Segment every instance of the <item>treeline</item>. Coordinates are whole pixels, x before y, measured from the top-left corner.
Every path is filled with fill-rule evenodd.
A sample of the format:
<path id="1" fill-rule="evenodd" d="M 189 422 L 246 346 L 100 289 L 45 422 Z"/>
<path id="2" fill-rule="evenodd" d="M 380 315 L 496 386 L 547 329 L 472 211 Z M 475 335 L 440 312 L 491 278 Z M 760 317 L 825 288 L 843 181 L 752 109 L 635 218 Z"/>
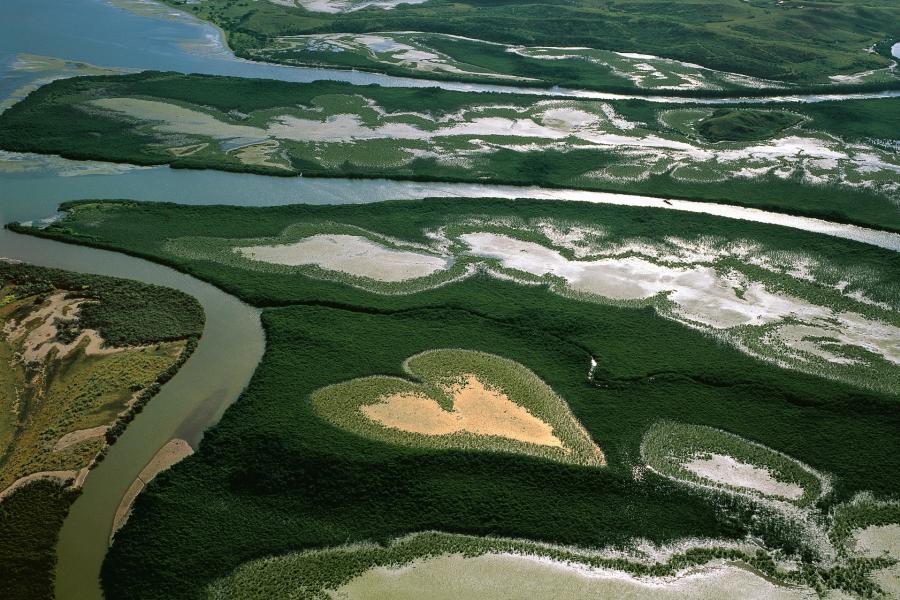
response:
<path id="1" fill-rule="evenodd" d="M 73 296 L 96 301 L 82 304 L 78 320 L 78 326 L 97 330 L 108 344 L 115 346 L 142 345 L 199 337 L 202 332 L 204 321 L 203 309 L 195 298 L 174 289 L 128 280 L 41 267 L 20 263 L 0 261 L 0 282 L 11 283 L 21 287 L 17 292 L 22 296 L 38 293 L 47 293 L 55 289 L 69 290 Z"/>
<path id="2" fill-rule="evenodd" d="M 12 600 L 46 600 L 54 597 L 53 576 L 56 563 L 55 551 L 60 529 L 71 505 L 79 495 L 79 491 L 64 487 L 54 480 L 43 479 L 33 482 L 19 489 L 0 502 L 0 598 Z"/>

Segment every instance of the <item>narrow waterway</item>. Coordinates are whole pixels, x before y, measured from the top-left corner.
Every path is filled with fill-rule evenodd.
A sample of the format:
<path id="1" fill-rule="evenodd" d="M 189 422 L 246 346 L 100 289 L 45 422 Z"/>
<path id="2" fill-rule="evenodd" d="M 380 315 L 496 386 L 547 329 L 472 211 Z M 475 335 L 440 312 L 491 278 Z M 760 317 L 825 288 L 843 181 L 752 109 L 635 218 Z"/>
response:
<path id="1" fill-rule="evenodd" d="M 30 220 L 17 215 L 17 207 L 40 208 L 40 218 L 52 215 L 60 202 L 73 199 L 124 198 L 145 201 L 165 201 L 195 204 L 224 204 L 266 206 L 300 203 L 321 204 L 366 203 L 379 201 L 446 197 L 562 200 L 682 211 L 783 226 L 861 242 L 900 252 L 900 235 L 862 227 L 726 204 L 668 199 L 626 194 L 563 189 L 483 184 L 399 181 L 378 179 L 362 179 L 279 177 L 206 170 L 187 170 L 164 167 L 135 168 L 116 173 L 117 166 L 91 163 L 95 171 L 110 171 L 116 174 L 72 175 L 85 168 L 86 163 L 55 158 L 52 166 L 25 173 L 0 173 L 0 217 L 4 222 Z"/>
<path id="2" fill-rule="evenodd" d="M 62 529 L 58 550 L 57 597 L 61 600 L 94 600 L 102 597 L 97 576 L 106 551 L 114 514 L 123 495 L 143 467 L 168 440 L 181 437 L 196 447 L 206 429 L 217 421 L 229 404 L 235 400 L 246 385 L 263 353 L 264 338 L 257 310 L 212 286 L 163 266 L 120 254 L 19 235 L 3 230 L 0 234 L 0 256 L 22 260 L 32 264 L 132 279 L 178 289 L 197 298 L 205 310 L 206 320 L 203 336 L 194 353 L 174 378 L 168 382 L 111 448 L 105 460 L 91 472 Z M 22 218 L 46 216 L 36 207 L 34 211 L 16 210 Z"/>

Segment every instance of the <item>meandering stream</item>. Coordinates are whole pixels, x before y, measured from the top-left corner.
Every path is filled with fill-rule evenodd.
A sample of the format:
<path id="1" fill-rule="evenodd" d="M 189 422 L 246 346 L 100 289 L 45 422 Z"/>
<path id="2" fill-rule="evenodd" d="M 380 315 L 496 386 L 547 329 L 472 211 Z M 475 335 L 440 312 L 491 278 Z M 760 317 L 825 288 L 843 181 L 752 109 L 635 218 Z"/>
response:
<path id="1" fill-rule="evenodd" d="M 18 235 L 5 230 L 0 231 L 0 255 L 40 265 L 129 278 L 176 288 L 197 297 L 207 314 L 204 335 L 194 354 L 118 440 L 99 467 L 91 473 L 62 530 L 58 552 L 57 595 L 61 600 L 102 598 L 97 576 L 106 550 L 113 516 L 124 492 L 157 450 L 175 436 L 195 444 L 242 391 L 263 354 L 264 340 L 257 310 L 205 283 L 163 266 L 125 255 Z M 731 206 L 602 193 L 502 186 L 361 180 L 282 178 L 209 171 L 184 171 L 165 168 L 131 168 L 34 157 L 32 166 L 19 172 L 0 169 L 0 221 L 33 221 L 53 214 L 60 201 L 82 198 L 125 198 L 193 203 L 224 203 L 254 205 L 363 202 L 443 196 L 565 199 L 673 209 L 783 225 L 869 243 L 900 252 L 899 235 L 817 220 Z M 183 14 L 145 2 L 146 14 L 125 10 L 101 0 L 6 0 L 3 10 L 16 18 L 0 19 L 0 100 L 25 85 L 40 81 L 48 74 L 12 68 L 21 52 L 56 57 L 104 66 L 263 77 L 297 81 L 329 79 L 397 86 L 432 86 L 465 91 L 496 91 L 592 98 L 625 98 L 629 96 L 573 90 L 546 90 L 437 82 L 354 72 L 269 65 L 237 59 L 222 45 L 218 30 Z M 851 97 L 845 94 L 826 98 L 820 95 L 790 98 L 800 102 Z M 899 96 L 895 93 L 851 95 L 855 97 Z M 787 98 L 756 98 L 750 102 L 782 101 Z M 657 98 L 661 101 L 686 102 L 686 98 Z M 703 100 L 715 104 L 725 100 Z"/>

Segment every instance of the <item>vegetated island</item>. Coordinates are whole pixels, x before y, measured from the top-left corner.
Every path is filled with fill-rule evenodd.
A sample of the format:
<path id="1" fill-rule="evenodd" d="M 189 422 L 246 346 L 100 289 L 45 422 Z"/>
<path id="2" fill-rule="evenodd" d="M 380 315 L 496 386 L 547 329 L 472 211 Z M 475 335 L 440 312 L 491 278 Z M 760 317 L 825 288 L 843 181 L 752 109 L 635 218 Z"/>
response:
<path id="1" fill-rule="evenodd" d="M 507 94 L 453 92 L 436 89 L 387 88 L 334 82 L 299 83 L 170 73 L 147 72 L 131 75 L 64 79 L 41 88 L 0 115 L 0 149 L 55 154 L 68 158 L 190 168 L 204 168 L 273 175 L 372 178 L 541 186 L 615 192 L 735 204 L 890 230 L 900 230 L 900 211 L 894 201 L 900 182 L 900 164 L 895 146 L 900 136 L 900 118 L 896 99 L 855 100 L 836 103 L 714 107 L 631 101 L 604 102 Z"/>
<path id="2" fill-rule="evenodd" d="M 182 0 L 166 0 L 167 4 L 215 24 L 224 31 L 227 44 L 242 58 L 285 64 L 371 71 L 406 77 L 540 87 L 560 86 L 631 93 L 664 93 L 681 95 L 772 94 L 781 91 L 816 91 L 897 88 L 899 82 L 889 50 L 899 34 L 890 24 L 900 21 L 899 9 L 889 0 L 875 0 L 861 6 L 821 2 L 762 2 L 695 0 L 664 5 L 650 0 L 605 2 L 545 0 L 514 4 L 472 0 L 461 3 L 444 0 L 401 2 L 394 0 L 277 0 L 259 1 L 209 0 L 198 3 Z"/>
<path id="3" fill-rule="evenodd" d="M 137 254 L 192 273 L 264 308 L 267 352 L 247 391 L 207 436 L 200 452 L 138 498 L 102 569 L 108 598 L 189 598 L 217 592 L 250 599 L 275 590 L 325 598 L 356 592 L 415 567 L 431 574 L 456 564 L 462 583 L 488 572 L 522 589 L 548 576 L 539 570 L 514 580 L 501 578 L 498 564 L 551 561 L 597 570 L 599 585 L 641 585 L 628 577 L 683 577 L 690 571 L 763 590 L 759 574 L 800 589 L 771 588 L 772 593 L 811 594 L 840 590 L 867 598 L 887 589 L 895 562 L 878 544 L 900 520 L 898 459 L 891 442 L 900 423 L 896 385 L 881 386 L 846 375 L 856 360 L 879 366 L 883 382 L 898 375 L 893 346 L 853 340 L 853 328 L 871 320 L 889 333 L 897 324 L 896 259 L 887 250 L 782 228 L 658 210 L 551 202 L 452 199 L 341 206 L 234 207 L 108 202 L 70 203 L 68 216 L 43 230 L 16 227 L 20 231 Z M 478 380 L 493 403 L 522 400 L 514 385 L 483 372 L 483 355 L 518 364 L 546 384 L 603 452 L 604 465 L 571 464 L 490 444 L 440 444 L 415 431 L 434 425 L 435 412 L 396 397 L 424 390 L 447 411 Z M 329 415 L 329 392 L 347 384 L 377 386 L 358 395 L 361 414 Z M 452 373 L 434 378 L 406 360 L 442 350 Z M 727 332 L 743 318 L 768 322 L 739 344 Z M 663 274 L 664 294 L 645 286 L 643 274 Z M 726 281 L 697 286 L 703 268 Z M 703 307 L 728 299 L 728 309 L 707 315 Z M 721 560 L 745 566 L 740 573 L 722 571 Z M 509 367 L 510 378 L 527 382 L 526 372 Z M 754 329 L 744 323 L 733 333 L 743 335 Z M 379 388 L 389 379 L 404 388 Z"/>
<path id="4" fill-rule="evenodd" d="M 0 355 L 4 366 L 0 375 L 0 597 L 22 599 L 52 598 L 56 543 L 62 523 L 90 470 L 102 460 L 108 448 L 146 404 L 190 356 L 202 332 L 205 317 L 198 301 L 177 290 L 125 280 L 38 267 L 16 262 L 0 261 Z"/>

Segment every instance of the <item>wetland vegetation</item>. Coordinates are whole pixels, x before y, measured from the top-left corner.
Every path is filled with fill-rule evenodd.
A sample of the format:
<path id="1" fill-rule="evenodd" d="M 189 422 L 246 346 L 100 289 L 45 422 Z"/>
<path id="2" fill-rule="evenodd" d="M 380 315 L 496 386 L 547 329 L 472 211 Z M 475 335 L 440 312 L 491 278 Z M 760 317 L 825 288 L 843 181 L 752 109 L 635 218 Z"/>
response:
<path id="1" fill-rule="evenodd" d="M 377 557 L 399 537 L 430 530 L 476 536 L 474 556 L 508 547 L 493 538 L 513 538 L 604 550 L 596 565 L 641 575 L 665 574 L 723 559 L 738 560 L 782 582 L 871 596 L 880 588 L 872 577 L 893 562 L 849 553 L 834 531 L 878 522 L 878 498 L 892 498 L 900 467 L 890 442 L 899 423 L 890 343 L 879 359 L 839 338 L 805 333 L 794 339 L 804 359 L 786 364 L 781 345 L 766 352 L 735 343 L 714 326 L 677 312 L 687 280 L 669 280 L 671 293 L 632 297 L 628 287 L 568 288 L 578 278 L 561 266 L 546 278 L 532 264 L 632 264 L 680 269 L 712 267 L 736 287 L 729 311 L 749 294 L 774 293 L 896 326 L 896 262 L 887 250 L 777 227 L 669 211 L 542 201 L 432 200 L 361 205 L 256 208 L 86 201 L 65 206 L 68 215 L 46 228 L 16 230 L 127 252 L 176 266 L 264 307 L 267 353 L 244 397 L 207 436 L 199 452 L 147 486 L 104 565 L 104 585 L 111 597 L 203 597 L 206 592 L 255 596 L 232 590 L 336 589 L 374 565 L 395 565 L 457 552 L 437 539 L 407 558 L 348 559 L 351 571 L 315 553 L 323 548 L 372 543 Z M 534 453 L 493 452 L 490 446 L 420 443 L 424 435 L 397 433 L 395 414 L 355 412 L 352 405 L 382 405 L 395 388 L 331 396 L 345 386 L 377 381 L 430 386 L 429 377 L 404 361 L 437 348 L 461 349 L 513 361 L 548 385 L 603 451 L 605 467 L 572 465 Z M 453 258 L 452 267 L 476 265 L 465 277 L 417 286 L 415 278 L 383 287 L 384 267 L 368 276 L 347 276 L 324 254 L 285 264 L 297 242 L 337 230 L 383 246 Z M 636 538 L 663 545 L 700 537 L 706 543 L 682 546 L 677 568 L 658 558 L 614 560 L 613 548 L 631 548 Z M 842 371 L 858 360 L 883 361 L 881 387 Z M 264 261 L 247 261 L 238 248 L 281 248 Z M 753 300 L 763 319 L 782 319 L 779 305 Z M 791 331 L 810 317 L 806 307 L 781 323 Z M 761 541 L 764 552 L 739 546 L 747 534 Z M 504 263 L 506 244 L 528 263 Z M 474 364 L 454 369 L 451 379 L 479 369 Z M 505 385 L 499 386 L 514 403 L 520 396 Z M 436 389 L 434 400 L 448 403 L 446 392 Z M 189 528 L 198 519 L 216 526 Z M 485 241 L 505 244 L 488 251 Z"/>
<path id="2" fill-rule="evenodd" d="M 899 72 L 891 51 L 900 38 L 900 11 L 893 0 L 528 0 L 181 0 L 54 3 L 16 0 L 0 40 L 5 98 L 0 98 L 0 181 L 23 206 L 0 203 L 20 219 L 0 241 L 11 256 L 95 268 L 191 290 L 204 304 L 170 288 L 0 261 L 0 598 L 399 600 L 514 597 L 873 598 L 900 596 L 900 260 Z M 81 247 L 58 261 L 51 240 L 120 252 L 168 265 L 231 293 L 163 268 Z M 165 185 L 202 175 L 140 166 L 241 172 L 204 174 L 208 189 Z M 288 196 L 295 206 L 195 206 L 207 201 L 276 203 Z M 45 219 L 57 190 L 63 198 L 125 198 L 69 202 Z M 47 174 L 86 176 L 46 186 Z M 152 194 L 189 205 L 143 203 Z M 184 12 L 220 27 L 231 54 L 212 29 Z M 372 180 L 326 182 L 300 176 Z M 396 198 L 375 204 L 317 205 Z"/>
<path id="3" fill-rule="evenodd" d="M 2 531 L 0 591 L 5 598 L 45 598 L 52 587 L 53 550 L 62 521 L 90 469 L 103 459 L 106 450 L 131 420 L 189 356 L 203 328 L 203 313 L 194 299 L 173 290 L 127 281 L 36 267 L 19 263 L 0 262 L 0 318 L 3 324 L 0 357 L 4 363 L 0 385 L 0 524 Z"/>
<path id="4" fill-rule="evenodd" d="M 643 0 L 508 3 L 484 0 L 411 2 L 342 0 L 287 0 L 251 2 L 245 0 L 165 1 L 224 29 L 229 46 L 241 57 L 275 62 L 373 70 L 407 76 L 618 90 L 648 89 L 654 84 L 685 85 L 688 94 L 704 90 L 787 86 L 804 87 L 869 83 L 896 85 L 897 81 L 890 68 L 890 45 L 898 40 L 898 8 L 889 0 L 872 0 L 864 4 L 832 2 L 705 0 L 671 3 Z"/>
<path id="5" fill-rule="evenodd" d="M 739 204 L 892 230 L 900 229 L 900 214 L 894 201 L 900 185 L 900 164 L 893 143 L 900 125 L 890 99 L 843 103 L 841 112 L 813 106 L 718 109 L 632 101 L 610 102 L 544 99 L 508 94 L 485 94 L 353 85 L 338 82 L 292 83 L 164 73 L 143 73 L 134 75 L 66 79 L 41 88 L 0 116 L 0 147 L 11 151 L 53 153 L 72 158 L 191 168 L 208 168 L 277 175 L 381 178 L 530 185 L 586 189 Z M 868 118 L 885 117 L 867 127 L 856 122 L 857 111 Z"/>

